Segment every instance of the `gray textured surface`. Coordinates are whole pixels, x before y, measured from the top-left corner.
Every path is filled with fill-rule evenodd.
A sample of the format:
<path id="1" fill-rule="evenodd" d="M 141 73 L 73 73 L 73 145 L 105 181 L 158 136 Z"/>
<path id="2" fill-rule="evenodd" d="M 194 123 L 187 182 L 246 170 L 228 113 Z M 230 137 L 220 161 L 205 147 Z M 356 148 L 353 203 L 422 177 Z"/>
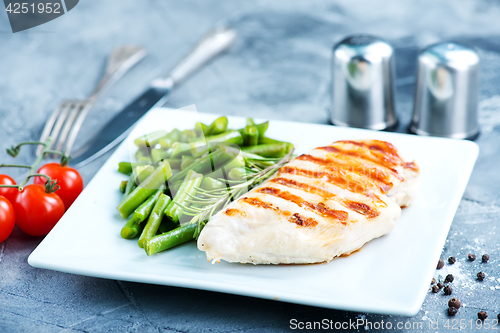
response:
<path id="1" fill-rule="evenodd" d="M 454 294 L 464 305 L 455 319 L 475 320 L 478 310 L 486 310 L 493 320 L 500 311 L 499 228 L 500 218 L 500 178 L 498 174 L 500 159 L 500 4 L 495 1 L 368 1 L 227 1 L 164 1 L 104 0 L 100 1 L 83 1 L 69 13 L 56 20 L 23 33 L 11 34 L 5 13 L 0 13 L 0 145 L 4 147 L 23 140 L 37 138 L 50 111 L 64 98 L 85 97 L 92 89 L 102 69 L 105 57 L 116 44 L 137 43 L 146 47 L 151 55 L 108 93 L 86 121 L 77 142 L 82 143 L 144 87 L 155 75 L 172 67 L 198 38 L 219 20 L 229 20 L 241 35 L 229 53 L 201 71 L 172 94 L 169 104 L 176 107 L 196 104 L 198 111 L 322 123 L 326 123 L 329 50 L 334 42 L 351 33 L 365 32 L 385 37 L 397 47 L 397 109 L 402 122 L 399 130 L 404 131 L 409 121 L 412 105 L 414 61 L 417 49 L 437 41 L 452 39 L 476 46 L 483 60 L 480 111 L 482 133 L 477 141 L 482 151 L 444 247 L 442 257 L 457 256 L 458 263 L 435 273 L 443 279 L 447 270 L 455 275 Z M 440 331 L 445 330 L 447 296 L 429 293 L 419 313 L 411 318 L 345 312 L 208 292 L 92 278 L 32 268 L 25 260 L 41 239 L 26 236 L 16 228 L 12 236 L 0 246 L 0 332 L 95 332 L 118 331 L 165 332 L 277 332 L 289 330 L 292 317 L 302 321 L 319 321 L 325 318 L 335 321 L 364 318 L 374 321 L 414 323 L 423 322 L 424 331 L 437 331 L 429 328 L 429 322 L 439 320 Z M 468 253 L 490 253 L 491 261 L 486 264 L 465 262 Z M 87 182 L 105 161 L 104 157 L 81 170 Z M 480 284 L 474 280 L 479 269 L 487 273 L 487 280 Z M 33 158 L 27 151 L 19 159 L 21 163 Z"/>

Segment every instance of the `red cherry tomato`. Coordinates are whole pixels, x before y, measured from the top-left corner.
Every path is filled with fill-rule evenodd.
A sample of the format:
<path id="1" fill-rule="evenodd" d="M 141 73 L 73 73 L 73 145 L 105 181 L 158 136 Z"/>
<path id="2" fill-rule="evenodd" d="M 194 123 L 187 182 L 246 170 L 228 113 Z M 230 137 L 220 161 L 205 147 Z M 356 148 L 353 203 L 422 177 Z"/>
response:
<path id="1" fill-rule="evenodd" d="M 13 205 L 17 224 L 21 230 L 30 235 L 35 236 L 41 236 L 45 235 L 51 230 L 64 214 L 65 211 L 64 204 L 60 197 L 54 193 L 46 193 L 44 186 L 36 184 L 27 186 L 17 194 Z"/>
<path id="2" fill-rule="evenodd" d="M 9 200 L 2 196 L 0 196 L 0 243 L 4 242 L 8 238 L 12 232 L 14 228 L 15 224 L 15 214 L 14 209 L 12 205 Z"/>
<path id="3" fill-rule="evenodd" d="M 41 167 L 37 172 L 49 176 L 52 180 L 56 179 L 60 188 L 55 192 L 63 201 L 67 210 L 82 191 L 84 187 L 83 180 L 78 171 L 73 168 L 66 166 L 62 166 L 57 163 L 50 163 Z M 42 177 L 35 177 L 34 182 L 36 184 L 45 185 L 46 179 Z"/>
<path id="4" fill-rule="evenodd" d="M 13 202 L 18 191 L 18 189 L 16 188 L 4 188 L 0 187 L 0 196 L 4 197 L 12 203 Z M 16 185 L 16 182 L 10 176 L 2 174 L 0 174 L 0 185 Z"/>

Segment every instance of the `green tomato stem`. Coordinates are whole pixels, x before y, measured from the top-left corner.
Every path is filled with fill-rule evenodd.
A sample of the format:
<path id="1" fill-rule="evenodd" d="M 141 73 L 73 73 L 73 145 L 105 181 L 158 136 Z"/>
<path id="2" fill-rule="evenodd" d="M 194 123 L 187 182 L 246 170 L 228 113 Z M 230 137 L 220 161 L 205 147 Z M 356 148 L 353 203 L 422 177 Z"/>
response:
<path id="1" fill-rule="evenodd" d="M 26 168 L 30 169 L 31 167 L 32 166 L 24 165 L 16 165 L 6 164 L 2 164 L 1 163 L 0 168 L 5 167 L 9 167 L 22 168 Z"/>
<path id="2" fill-rule="evenodd" d="M 26 144 L 42 144 L 44 145 L 44 149 L 43 149 L 41 154 L 30 168 L 28 176 L 25 178 L 21 184 L 19 184 L 19 190 L 22 191 L 22 190 L 27 183 L 31 177 L 33 175 L 34 175 L 37 170 L 39 165 L 42 161 L 45 155 L 49 150 L 50 152 L 50 147 L 52 143 L 52 138 L 48 137 L 45 143 L 35 142 L 26 142 L 19 144 L 16 148 Z"/>
<path id="3" fill-rule="evenodd" d="M 19 188 L 19 185 L 0 185 L 0 188 Z"/>

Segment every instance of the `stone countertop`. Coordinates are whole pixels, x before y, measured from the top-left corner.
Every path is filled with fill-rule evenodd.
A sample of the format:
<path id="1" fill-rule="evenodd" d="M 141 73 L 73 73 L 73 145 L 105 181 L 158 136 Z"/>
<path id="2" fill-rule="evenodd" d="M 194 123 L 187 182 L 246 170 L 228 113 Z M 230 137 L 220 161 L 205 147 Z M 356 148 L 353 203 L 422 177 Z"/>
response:
<path id="1" fill-rule="evenodd" d="M 454 319 L 476 320 L 478 311 L 485 310 L 493 320 L 500 311 L 499 229 L 500 217 L 500 63 L 500 3 L 491 0 L 465 1 L 358 1 L 215 1 L 108 0 L 104 1 L 81 1 L 72 11 L 53 21 L 25 32 L 12 34 L 6 14 L 0 13 L 0 143 L 3 148 L 24 140 L 37 139 L 48 116 L 61 100 L 67 98 L 84 98 L 97 82 L 106 56 L 114 46 L 127 43 L 145 45 L 150 55 L 107 93 L 86 120 L 78 139 L 80 145 L 144 88 L 153 77 L 171 68 L 215 22 L 227 21 L 238 30 L 239 39 L 229 52 L 199 72 L 171 94 L 168 106 L 181 107 L 194 104 L 200 112 L 322 123 L 327 122 L 330 47 L 349 33 L 368 33 L 386 38 L 396 47 L 397 87 L 397 111 L 401 121 L 398 131 L 405 132 L 412 112 L 416 52 L 421 48 L 438 41 L 455 40 L 476 47 L 482 59 L 480 102 L 481 135 L 476 141 L 480 147 L 480 155 L 444 246 L 442 257 L 456 256 L 458 262 L 436 272 L 436 278 L 443 278 L 448 271 L 455 275 L 454 294 L 464 305 Z M 419 313 L 412 318 L 340 311 L 203 291 L 93 278 L 33 268 L 27 264 L 27 258 L 42 239 L 27 236 L 16 228 L 10 238 L 0 246 L 0 332 L 105 332 L 109 331 L 174 332 L 278 332 L 290 330 L 290 320 L 307 321 L 331 320 L 338 322 L 366 319 L 372 322 L 401 323 L 410 331 L 436 331 L 430 324 L 439 320 L 439 330 L 445 330 L 447 298 L 439 294 L 429 293 Z M 81 169 L 87 183 L 110 154 Z M 486 264 L 466 262 L 467 253 L 489 253 L 491 260 Z M 475 282 L 475 275 L 480 269 L 488 275 L 483 283 Z M 31 161 L 33 155 L 26 153 L 18 158 L 20 163 Z"/>

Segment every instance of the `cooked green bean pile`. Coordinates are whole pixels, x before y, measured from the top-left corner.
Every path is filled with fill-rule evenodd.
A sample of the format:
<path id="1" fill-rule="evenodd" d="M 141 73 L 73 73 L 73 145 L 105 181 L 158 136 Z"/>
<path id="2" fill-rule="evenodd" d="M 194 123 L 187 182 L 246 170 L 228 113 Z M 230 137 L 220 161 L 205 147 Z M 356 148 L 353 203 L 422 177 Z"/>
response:
<path id="1" fill-rule="evenodd" d="M 198 122 L 193 129 L 153 132 L 136 139 L 134 142 L 138 149 L 135 155 L 136 162 L 119 162 L 118 171 L 128 176 L 128 180 L 122 181 L 119 187 L 124 196 L 117 208 L 123 218 L 128 220 L 121 232 L 121 236 L 126 239 L 138 239 L 138 244 L 149 256 L 195 239 L 208 219 L 243 192 L 244 185 L 254 186 L 263 181 L 276 171 L 284 156 L 290 156 L 293 149 L 292 143 L 275 140 L 265 136 L 269 122 L 257 124 L 249 117 L 245 127 L 240 129 L 228 129 L 228 118 L 220 117 L 209 125 Z"/>

